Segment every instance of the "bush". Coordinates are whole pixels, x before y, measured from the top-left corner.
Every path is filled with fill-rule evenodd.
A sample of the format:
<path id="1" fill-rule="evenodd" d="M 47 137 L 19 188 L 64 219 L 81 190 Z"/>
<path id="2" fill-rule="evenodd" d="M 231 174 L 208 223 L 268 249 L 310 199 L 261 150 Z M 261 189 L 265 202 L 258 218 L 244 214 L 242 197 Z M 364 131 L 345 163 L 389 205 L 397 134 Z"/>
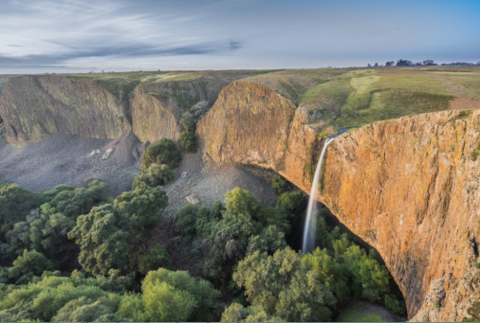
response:
<path id="1" fill-rule="evenodd" d="M 172 168 L 178 167 L 182 159 L 181 153 L 177 148 L 175 144 L 171 139 L 163 138 L 155 143 L 149 146 L 144 153 L 142 157 L 143 162 L 142 167 L 143 170 L 147 170 L 152 163 L 160 165 L 165 164 Z"/>
<path id="2" fill-rule="evenodd" d="M 185 131 L 194 133 L 196 129 L 196 124 L 194 120 L 190 118 L 188 118 L 182 117 L 179 122 L 183 129 Z"/>
<path id="3" fill-rule="evenodd" d="M 166 165 L 156 166 L 151 165 L 144 171 L 138 173 L 132 185 L 133 190 L 134 189 L 142 185 L 145 185 L 152 188 L 164 185 L 171 181 L 174 176 L 174 171 L 170 167 Z"/>
<path id="4" fill-rule="evenodd" d="M 170 264 L 170 259 L 167 251 L 162 244 L 158 244 L 153 247 L 148 251 L 142 253 L 139 257 L 139 273 L 146 274 L 150 271 L 156 270 L 160 268 L 168 268 Z"/>
<path id="5" fill-rule="evenodd" d="M 386 308 L 397 315 L 401 316 L 405 316 L 406 315 L 406 311 L 405 304 L 401 302 L 392 294 L 387 294 L 385 297 L 385 304 Z"/>
<path id="6" fill-rule="evenodd" d="M 178 142 L 179 146 L 184 150 L 188 152 L 195 152 L 196 150 L 196 138 L 194 133 L 193 132 L 183 131 L 180 135 Z"/>
<path id="7" fill-rule="evenodd" d="M 279 208 L 283 208 L 290 212 L 296 219 L 296 216 L 300 215 L 303 210 L 305 206 L 305 201 L 304 196 L 302 192 L 291 193 L 286 191 L 285 193 L 281 194 L 277 200 L 276 206 Z"/>
<path id="8" fill-rule="evenodd" d="M 277 195 L 280 195 L 288 191 L 292 188 L 290 183 L 283 177 L 281 175 L 277 175 L 271 182 L 271 186 Z"/>
<path id="9" fill-rule="evenodd" d="M 51 262 L 42 254 L 35 251 L 36 250 L 30 251 L 24 250 L 23 255 L 21 255 L 13 262 L 13 266 L 8 269 L 8 274 L 10 279 L 16 282 L 16 284 L 23 284 L 27 283 L 32 280 L 33 276 L 41 276 L 44 271 L 52 270 L 53 266 Z"/>

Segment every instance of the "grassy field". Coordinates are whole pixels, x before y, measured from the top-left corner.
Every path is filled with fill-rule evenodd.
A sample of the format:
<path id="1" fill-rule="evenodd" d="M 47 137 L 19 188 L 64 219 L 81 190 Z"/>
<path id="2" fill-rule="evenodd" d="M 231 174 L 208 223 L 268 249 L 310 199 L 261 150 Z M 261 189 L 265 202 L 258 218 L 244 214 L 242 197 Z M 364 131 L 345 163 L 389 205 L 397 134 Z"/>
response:
<path id="1" fill-rule="evenodd" d="M 381 120 L 395 119 L 404 116 L 453 109 L 470 109 L 480 108 L 480 66 L 433 66 L 431 67 L 406 67 L 348 68 L 344 69 L 330 68 L 326 69 L 288 70 L 277 71 L 248 78 L 243 80 L 259 83 L 271 87 L 281 95 L 289 99 L 309 112 L 309 123 L 332 127 L 338 129 L 347 127 L 360 126 Z"/>
<path id="2" fill-rule="evenodd" d="M 250 78 L 246 80 L 260 83 L 272 87 L 280 94 L 288 98 L 309 112 L 309 122 L 340 128 L 365 125 L 380 120 L 395 119 L 404 116 L 453 109 L 461 109 L 480 108 L 480 67 L 437 66 L 435 67 L 409 67 L 405 68 L 389 67 L 353 69 L 339 69 L 289 70 L 271 73 Z"/>
<path id="3" fill-rule="evenodd" d="M 361 313 L 353 309 L 348 309 L 346 310 L 340 314 L 337 320 L 339 322 L 386 322 L 378 315 L 365 313 Z"/>
<path id="4" fill-rule="evenodd" d="M 265 85 L 271 88 L 309 112 L 309 123 L 336 129 L 364 125 L 380 120 L 394 119 L 405 116 L 451 109 L 480 109 L 480 66 L 433 66 L 431 67 L 388 67 L 366 68 L 334 68 L 268 71 L 264 70 L 212 71 L 136 72 L 77 74 L 66 75 L 72 82 L 95 84 L 107 90 L 120 99 L 132 98 L 138 84 L 168 82 L 173 90 L 176 82 L 193 81 L 202 78 L 210 88 L 216 83 L 225 84 L 240 79 Z M 6 81 L 10 75 L 0 75 L 0 91 Z M 154 93 L 155 86 L 151 86 L 152 95 L 173 95 L 170 93 Z"/>

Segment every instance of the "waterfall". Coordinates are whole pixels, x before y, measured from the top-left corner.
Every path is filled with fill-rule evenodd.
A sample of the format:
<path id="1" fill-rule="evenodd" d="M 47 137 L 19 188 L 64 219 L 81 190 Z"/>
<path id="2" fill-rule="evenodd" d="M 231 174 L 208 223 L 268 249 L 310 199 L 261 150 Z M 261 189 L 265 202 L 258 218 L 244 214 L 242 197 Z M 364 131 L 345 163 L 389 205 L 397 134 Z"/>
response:
<path id="1" fill-rule="evenodd" d="M 322 166 L 322 162 L 328 145 L 332 142 L 334 138 L 330 138 L 326 140 L 320 155 L 312 184 L 308 206 L 307 212 L 307 216 L 305 224 L 303 240 L 302 248 L 302 252 L 305 253 L 313 251 L 315 247 L 316 216 L 318 203 L 316 198 L 318 193 L 318 189 L 320 178 Z"/>

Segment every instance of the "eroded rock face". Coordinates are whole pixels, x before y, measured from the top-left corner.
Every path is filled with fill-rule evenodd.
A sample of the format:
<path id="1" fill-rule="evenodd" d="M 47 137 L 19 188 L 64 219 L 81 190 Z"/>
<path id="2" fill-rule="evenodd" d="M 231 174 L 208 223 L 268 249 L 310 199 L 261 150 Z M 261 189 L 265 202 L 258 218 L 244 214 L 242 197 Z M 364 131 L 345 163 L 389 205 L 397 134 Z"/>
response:
<path id="1" fill-rule="evenodd" d="M 462 320 L 466 315 L 464 308 L 457 306 L 460 300 L 465 302 L 476 298 L 475 289 L 459 292 L 460 282 L 467 276 L 478 256 L 474 244 L 479 234 L 480 172 L 480 145 L 480 112 L 449 111 L 402 118 L 396 121 L 378 122 L 345 134 L 334 140 L 327 151 L 324 185 L 321 194 L 323 201 L 346 226 L 373 246 L 379 251 L 405 296 L 409 315 L 414 320 L 431 319 L 445 321 Z M 439 295 L 435 291 L 443 288 L 445 296 L 429 302 L 425 295 Z M 440 307 L 431 308 L 436 301 Z"/>
<path id="2" fill-rule="evenodd" d="M 306 125 L 306 115 L 301 110 L 297 110 L 293 103 L 266 86 L 250 82 L 238 81 L 227 86 L 220 93 L 218 99 L 212 109 L 198 122 L 197 131 L 201 149 L 207 157 L 218 163 L 238 163 L 256 166 L 275 170 L 306 191 L 310 186 L 309 180 L 305 181 L 306 165 L 310 163 L 312 152 L 309 148 L 316 140 L 314 131 Z"/>
<path id="3" fill-rule="evenodd" d="M 409 318 L 416 320 L 458 321 L 467 316 L 466 310 L 480 298 L 478 275 L 472 274 L 476 269 L 473 264 L 478 261 L 475 246 L 479 234 L 480 172 L 480 112 L 448 111 L 375 123 L 346 133 L 335 139 L 327 149 L 324 183 L 320 199 L 347 227 L 378 250 L 401 289 L 407 302 Z M 197 131 L 204 154 L 214 161 L 253 165 L 275 170 L 308 193 L 311 186 L 308 168 L 315 164 L 320 145 L 315 133 L 307 124 L 306 114 L 300 109 L 296 110 L 292 103 L 265 86 L 240 81 L 226 87 L 213 107 L 198 124 Z"/>
<path id="4" fill-rule="evenodd" d="M 133 130 L 140 141 L 145 142 L 149 141 L 154 142 L 162 138 L 167 138 L 175 141 L 178 139 L 181 130 L 176 117 L 172 111 L 168 109 L 155 97 L 146 93 L 142 87 L 138 87 L 135 93 L 135 96 L 131 102 L 132 112 Z"/>
<path id="5" fill-rule="evenodd" d="M 93 85 L 85 84 L 75 84 L 60 76 L 23 76 L 9 79 L 5 86 L 0 99 L 0 115 L 6 125 L 6 138 L 9 143 L 22 143 L 41 139 L 49 135 L 61 133 L 78 135 L 83 137 L 96 138 L 115 138 L 126 134 L 131 131 L 131 125 L 126 113 L 126 102 L 120 102 L 109 92 Z"/>

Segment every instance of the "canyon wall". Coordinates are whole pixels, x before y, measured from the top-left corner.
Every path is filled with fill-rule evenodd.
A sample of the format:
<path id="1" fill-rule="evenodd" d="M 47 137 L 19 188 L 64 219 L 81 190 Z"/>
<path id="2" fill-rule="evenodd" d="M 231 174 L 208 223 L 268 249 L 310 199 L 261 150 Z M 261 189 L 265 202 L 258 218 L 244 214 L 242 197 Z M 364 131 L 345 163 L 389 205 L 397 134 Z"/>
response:
<path id="1" fill-rule="evenodd" d="M 0 115 L 6 125 L 6 138 L 8 142 L 18 144 L 41 139 L 49 135 L 61 133 L 71 134 L 93 138 L 117 138 L 131 131 L 131 125 L 126 112 L 127 103 L 119 101 L 106 90 L 89 84 L 75 84 L 60 76 L 23 76 L 11 78 L 6 82 L 0 100 Z"/>
<path id="2" fill-rule="evenodd" d="M 479 234 L 480 211 L 480 115 L 479 111 L 448 111 L 403 118 L 395 121 L 378 122 L 340 136 L 328 147 L 323 181 L 322 200 L 346 226 L 377 249 L 382 256 L 405 296 L 409 315 L 415 321 L 454 321 L 463 319 L 466 315 L 465 309 L 471 306 L 470 301 L 478 301 L 480 280 L 477 265 L 478 258 L 477 238 Z"/>
<path id="3" fill-rule="evenodd" d="M 311 188 L 309 180 L 312 157 L 317 150 L 318 142 L 315 131 L 308 127 L 306 114 L 300 109 L 296 109 L 294 104 L 267 86 L 243 81 L 239 81 L 226 86 L 220 93 L 218 99 L 213 107 L 197 124 L 197 132 L 201 149 L 206 157 L 218 163 L 235 163 L 246 164 L 274 170 L 307 192 Z"/>
<path id="4" fill-rule="evenodd" d="M 0 99 L 0 119 L 4 119 L 7 141 L 14 144 L 20 144 L 41 139 L 47 136 L 61 133 L 93 138 L 117 138 L 132 131 L 143 142 L 154 142 L 162 138 L 177 140 L 182 130 L 180 123 L 181 117 L 196 121 L 210 109 L 216 100 L 221 89 L 228 84 L 243 77 L 260 73 L 255 71 L 208 71 L 204 72 L 185 72 L 141 75 L 105 74 L 79 75 L 67 77 L 47 75 L 14 77 L 7 80 Z M 123 95 L 131 90 L 131 99 Z M 126 97 L 122 101 L 116 97 Z"/>
<path id="5" fill-rule="evenodd" d="M 393 121 L 381 121 L 346 133 L 336 138 L 327 150 L 322 190 L 320 199 L 347 227 L 378 250 L 405 296 L 410 319 L 422 321 L 462 321 L 472 303 L 480 299 L 480 271 L 477 267 L 478 253 L 476 238 L 479 234 L 480 172 L 480 113 L 468 111 L 447 111 L 403 118 Z M 197 131 L 205 157 L 219 163 L 225 162 L 253 165 L 277 171 L 304 191 L 309 193 L 311 168 L 316 165 L 321 140 L 307 124 L 306 114 L 268 87 L 241 81 L 228 86 L 220 93 L 218 101 L 198 124 Z"/>
<path id="6" fill-rule="evenodd" d="M 378 250 L 405 296 L 410 319 L 422 321 L 462 320 L 472 302 L 480 300 L 480 274 L 477 241 L 479 224 L 480 178 L 480 112 L 456 110 L 401 118 L 393 121 L 380 121 L 346 133 L 336 138 L 327 149 L 322 190 L 320 200 L 351 230 Z M 197 132 L 200 147 L 206 159 L 219 163 L 235 163 L 255 166 L 276 171 L 306 192 L 310 191 L 312 177 L 323 141 L 329 133 L 324 131 L 320 135 L 310 125 L 309 112 L 268 86 L 256 82 L 234 81 L 244 75 L 231 73 L 175 80 L 164 79 L 138 85 L 131 100 L 119 101 L 108 91 L 96 85 L 73 83 L 62 76 L 25 76 L 8 79 L 0 99 L 0 115 L 5 124 L 7 142 L 20 143 L 38 140 L 51 134 L 64 133 L 94 138 L 116 138 L 132 131 L 142 141 L 155 141 L 163 137 L 177 140 L 181 130 L 179 120 L 183 117 L 198 119 Z"/>

